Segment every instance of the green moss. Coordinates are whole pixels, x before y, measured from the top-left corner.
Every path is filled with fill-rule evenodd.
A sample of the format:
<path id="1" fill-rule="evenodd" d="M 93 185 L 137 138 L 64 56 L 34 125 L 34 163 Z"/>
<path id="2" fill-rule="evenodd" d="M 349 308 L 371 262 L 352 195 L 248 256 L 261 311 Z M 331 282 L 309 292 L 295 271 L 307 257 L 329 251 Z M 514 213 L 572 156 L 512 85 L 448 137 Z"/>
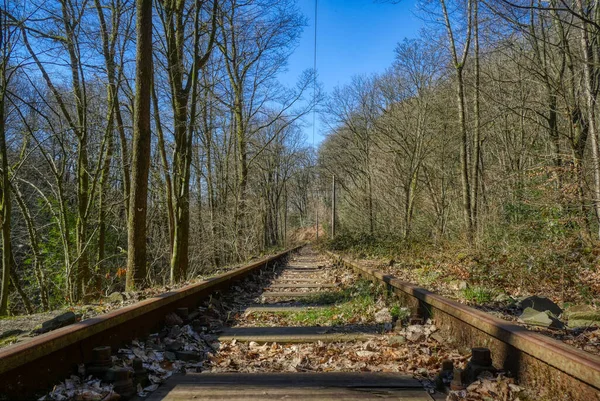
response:
<path id="1" fill-rule="evenodd" d="M 16 343 L 18 338 L 17 336 L 11 336 L 1 339 L 0 340 L 0 347 L 2 347 L 10 345 Z"/>

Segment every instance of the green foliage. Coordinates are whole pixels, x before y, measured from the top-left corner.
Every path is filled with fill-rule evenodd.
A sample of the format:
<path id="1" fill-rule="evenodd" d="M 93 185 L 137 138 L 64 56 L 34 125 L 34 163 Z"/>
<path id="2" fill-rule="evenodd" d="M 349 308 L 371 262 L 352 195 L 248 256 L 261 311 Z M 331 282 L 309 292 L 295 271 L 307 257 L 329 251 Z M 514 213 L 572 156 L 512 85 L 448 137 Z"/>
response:
<path id="1" fill-rule="evenodd" d="M 287 317 L 296 324 L 312 326 L 323 325 L 340 325 L 344 324 L 347 317 L 347 310 L 341 306 L 335 306 L 327 309 L 315 309 L 301 312 L 289 313 Z"/>
<path id="2" fill-rule="evenodd" d="M 350 295 L 346 290 L 341 292 L 327 292 L 305 298 L 303 301 L 303 303 L 311 305 L 331 305 L 348 301 L 350 299 Z"/>
<path id="3" fill-rule="evenodd" d="M 597 301 L 599 295 L 597 261 L 600 256 L 597 246 L 586 241 L 582 235 L 578 221 L 566 210 L 541 201 L 543 195 L 529 193 L 529 198 L 541 197 L 538 203 L 523 200 L 519 202 L 507 203 L 502 210 L 504 219 L 487 221 L 483 226 L 476 247 L 468 247 L 461 238 L 447 239 L 436 244 L 426 241 L 416 241 L 410 242 L 396 238 L 371 236 L 364 234 L 343 234 L 328 242 L 325 246 L 336 252 L 350 254 L 360 259 L 369 258 L 380 258 L 385 265 L 390 258 L 395 260 L 393 268 L 408 272 L 408 280 L 428 288 L 455 281 L 466 281 L 471 287 L 464 296 L 474 302 L 487 302 L 490 298 L 490 291 L 483 291 L 478 287 L 493 288 L 515 297 L 527 293 L 538 293 L 564 301 L 591 302 Z"/>
<path id="4" fill-rule="evenodd" d="M 510 242 L 519 242 L 534 245 L 542 241 L 558 241 L 579 236 L 585 227 L 582 221 L 587 216 L 582 216 L 578 206 L 579 200 L 570 193 L 557 194 L 553 175 L 549 173 L 544 167 L 535 170 L 529 175 L 525 177 L 519 187 L 515 189 L 513 197 L 502 204 L 499 215 L 500 219 L 485 226 L 484 237 L 485 242 L 502 240 Z M 562 201 L 557 201 L 557 196 L 562 196 Z"/>
<path id="5" fill-rule="evenodd" d="M 497 294 L 494 290 L 483 287 L 476 286 L 474 287 L 468 287 L 463 290 L 463 295 L 466 300 L 472 302 L 476 303 L 480 305 L 488 303 L 492 301 Z"/>
<path id="6" fill-rule="evenodd" d="M 389 236 L 384 236 L 380 237 L 364 233 L 350 234 L 347 233 L 338 235 L 333 239 L 329 239 L 325 244 L 326 249 L 336 252 L 346 252 L 358 255 L 360 257 L 382 257 L 388 255 L 395 254 L 402 251 L 407 245 L 402 239 Z"/>
<path id="7" fill-rule="evenodd" d="M 303 303 L 308 304 L 330 305 L 353 301 L 357 300 L 361 301 L 368 300 L 372 300 L 382 295 L 383 293 L 380 287 L 372 288 L 375 286 L 370 281 L 361 279 L 356 282 L 354 286 L 345 288 L 341 291 L 330 292 L 326 292 L 304 299 Z"/>
<path id="8" fill-rule="evenodd" d="M 56 221 L 48 210 L 45 201 L 38 200 L 40 208 L 45 212 L 46 216 L 53 224 L 48 225 L 41 233 L 42 240 L 39 241 L 40 257 L 42 258 L 47 269 L 47 278 L 52 284 L 49 288 L 50 291 L 49 296 L 50 309 L 56 309 L 66 305 L 66 300 L 63 292 L 66 287 L 67 278 L 65 268 L 65 258 L 63 242 L 63 235 Z M 74 250 L 76 235 L 76 209 L 67 207 L 66 211 L 67 221 L 68 239 Z M 60 206 L 58 200 L 53 197 L 48 197 L 51 203 L 53 208 L 58 209 Z"/>
<path id="9" fill-rule="evenodd" d="M 427 287 L 434 283 L 440 279 L 441 273 L 435 270 L 428 268 L 428 266 L 419 269 L 415 269 L 415 272 L 418 276 L 418 284 Z"/>
<path id="10" fill-rule="evenodd" d="M 333 292 L 305 300 L 305 303 L 310 304 L 330 305 L 329 307 L 323 308 L 316 308 L 308 311 L 286 313 L 285 317 L 295 324 L 307 325 L 311 326 L 316 325 L 343 325 L 354 320 L 360 320 L 368 316 L 373 316 L 377 309 L 377 303 L 385 294 L 382 286 L 376 286 L 368 280 L 358 280 L 354 285 L 339 292 Z M 407 311 L 395 305 L 390 307 L 390 313 L 395 317 L 402 319 L 406 317 Z M 391 301 L 389 298 L 385 301 Z"/>
<path id="11" fill-rule="evenodd" d="M 393 305 L 390 309 L 390 313 L 394 319 L 399 320 L 405 320 L 409 318 L 410 316 L 410 310 L 407 308 L 401 308 L 401 307 L 397 305 Z"/>
<path id="12" fill-rule="evenodd" d="M 16 343 L 18 338 L 17 336 L 10 336 L 0 339 L 0 347 L 2 347 Z"/>

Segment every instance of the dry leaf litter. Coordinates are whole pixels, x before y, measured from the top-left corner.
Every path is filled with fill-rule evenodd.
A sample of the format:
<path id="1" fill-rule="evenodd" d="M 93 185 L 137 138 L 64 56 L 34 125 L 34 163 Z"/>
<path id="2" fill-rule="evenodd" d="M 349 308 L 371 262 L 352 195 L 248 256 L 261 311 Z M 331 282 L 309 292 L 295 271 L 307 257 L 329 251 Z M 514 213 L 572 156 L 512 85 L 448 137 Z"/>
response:
<path id="1" fill-rule="evenodd" d="M 112 356 L 113 367 L 122 367 L 134 374 L 133 361 L 138 357 L 147 373 L 140 383 L 135 384 L 137 396 L 146 397 L 174 374 L 200 372 L 332 372 L 362 371 L 367 372 L 400 372 L 412 374 L 421 381 L 427 390 L 434 392 L 442 360 L 452 360 L 455 367 L 464 367 L 469 357 L 452 348 L 432 322 L 403 326 L 399 320 L 393 328 L 389 320 L 380 326 L 380 333 L 365 341 L 330 343 L 281 344 L 275 343 L 261 344 L 232 341 L 219 343 L 216 335 L 224 325 L 252 325 L 250 317 L 242 313 L 244 306 L 261 300 L 262 290 L 272 277 L 271 271 L 250 278 L 227 294 L 219 294 L 210 298 L 198 311 L 198 317 L 187 325 L 175 314 L 167 315 L 165 328 L 161 332 L 150 335 L 145 341 L 135 340 Z M 120 398 L 112 385 L 85 373 L 85 366 L 80 366 L 79 376 L 73 376 L 58 385 L 40 400 L 112 401 Z M 447 400 L 491 400 L 518 401 L 521 390 L 509 379 L 500 375 L 495 377 L 483 377 L 462 391 L 449 393 Z M 350 285 L 356 278 L 352 274 L 332 268 L 324 270 L 324 280 Z M 358 323 L 371 322 L 381 323 L 391 316 L 379 299 L 369 318 L 356 319 Z M 451 378 L 444 378 L 443 383 L 448 386 Z"/>

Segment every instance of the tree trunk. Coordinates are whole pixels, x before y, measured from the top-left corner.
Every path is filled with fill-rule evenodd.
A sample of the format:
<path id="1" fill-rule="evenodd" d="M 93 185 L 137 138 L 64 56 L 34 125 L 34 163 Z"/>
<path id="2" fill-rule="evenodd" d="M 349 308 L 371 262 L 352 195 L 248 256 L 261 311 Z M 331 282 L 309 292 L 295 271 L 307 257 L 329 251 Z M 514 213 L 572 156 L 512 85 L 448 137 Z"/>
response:
<path id="1" fill-rule="evenodd" d="M 12 265 L 11 226 L 11 208 L 10 179 L 8 167 L 5 126 L 5 91 L 4 91 L 6 80 L 4 63 L 0 68 L 0 81 L 4 85 L 0 94 L 0 166 L 2 169 L 1 175 L 0 196 L 0 226 L 2 241 L 2 283 L 0 289 L 0 316 L 8 314 L 8 296 Z"/>
<path id="2" fill-rule="evenodd" d="M 130 207 L 128 219 L 128 251 L 127 278 L 126 286 L 127 290 L 136 290 L 145 286 L 146 272 L 146 229 L 148 180 L 150 160 L 151 130 L 151 112 L 150 108 L 153 73 L 152 52 L 152 0 L 136 0 L 137 18 L 136 24 L 137 36 L 136 63 L 136 95 L 135 99 L 132 150 L 132 175 L 130 201 Z"/>
<path id="3" fill-rule="evenodd" d="M 480 55 L 479 32 L 479 5 L 478 7 L 479 0 L 474 0 L 474 7 L 473 26 L 474 34 L 474 60 L 475 76 L 474 99 L 474 111 L 475 123 L 473 139 L 473 152 L 471 160 L 471 181 L 470 186 L 471 194 L 470 198 L 471 208 L 471 215 L 472 229 L 473 233 L 477 233 L 478 221 L 478 199 L 479 189 L 480 167 L 481 131 L 480 104 Z"/>
<path id="4" fill-rule="evenodd" d="M 217 241 L 216 218 L 217 210 L 214 191 L 213 174 L 212 135 L 213 113 L 212 115 L 213 108 L 208 105 L 209 99 L 207 90 L 203 98 L 202 109 L 204 138 L 203 139 L 206 158 L 205 157 L 206 179 L 208 203 L 210 213 L 210 220 L 211 250 L 212 255 L 211 259 L 217 268 L 220 266 L 220 257 L 216 241 Z M 207 87 L 208 85 L 206 81 L 204 83 Z"/>
<path id="5" fill-rule="evenodd" d="M 16 271 L 12 269 L 10 274 L 11 282 L 13 286 L 19 295 L 22 301 L 27 314 L 31 314 L 35 312 L 33 308 L 30 300 L 27 295 L 24 291 L 19 281 Z M 13 266 L 17 266 L 16 265 L 13 258 Z"/>
<path id="6" fill-rule="evenodd" d="M 235 101 L 234 111 L 236 130 L 236 134 L 238 153 L 238 189 L 237 200 L 236 229 L 238 256 L 242 259 L 245 255 L 245 251 L 242 246 L 243 242 L 243 237 L 245 233 L 246 215 L 246 194 L 248 178 L 247 149 L 247 143 L 246 134 L 243 121 L 243 113 L 242 109 L 243 105 L 241 98 Z"/>
<path id="7" fill-rule="evenodd" d="M 189 260 L 190 188 L 192 152 L 192 138 L 195 127 L 199 71 L 209 59 L 216 33 L 217 1 L 213 1 L 212 27 L 207 52 L 200 56 L 201 2 L 196 0 L 194 21 L 192 63 L 187 80 L 184 86 L 184 49 L 185 33 L 184 2 L 164 3 L 164 10 L 168 67 L 172 98 L 175 146 L 173 166 L 173 223 L 173 242 L 170 267 L 170 276 L 171 282 L 178 282 L 186 279 Z M 188 115 L 188 105 L 190 109 Z"/>
<path id="8" fill-rule="evenodd" d="M 152 95 L 154 110 L 154 115 L 155 123 L 158 139 L 158 149 L 160 156 L 165 177 L 165 186 L 167 206 L 167 213 L 169 229 L 170 249 L 171 255 L 173 251 L 175 216 L 174 217 L 173 194 L 173 188 L 169 164 L 167 157 L 164 137 L 158 103 L 158 99 L 153 81 Z"/>
<path id="9" fill-rule="evenodd" d="M 88 240 L 87 225 L 87 215 L 89 196 L 89 189 L 87 139 L 87 135 L 83 133 L 78 142 L 78 163 L 77 174 L 78 178 L 77 197 L 77 209 L 78 213 L 76 223 L 77 265 L 77 272 L 76 293 L 73 300 L 78 300 L 86 294 L 86 288 L 89 282 L 90 277 L 89 262 L 87 247 Z"/>
<path id="10" fill-rule="evenodd" d="M 32 256 L 32 263 L 36 279 L 40 293 L 40 300 L 44 311 L 49 310 L 48 290 L 45 275 L 44 261 L 39 248 L 38 234 L 35 228 L 33 218 L 29 209 L 18 187 L 13 184 L 11 188 L 26 224 Z"/>
<path id="11" fill-rule="evenodd" d="M 580 40 L 583 57 L 584 83 L 584 88 L 587 105 L 589 137 L 591 137 L 592 153 L 592 166 L 594 174 L 593 199 L 594 208 L 596 215 L 598 224 L 598 235 L 600 238 L 600 153 L 595 109 L 596 107 L 597 90 L 595 88 L 595 72 L 591 71 L 595 67 L 591 64 L 594 62 L 593 51 L 589 36 L 589 26 L 586 21 L 582 21 L 581 34 Z M 579 11 L 585 16 L 585 9 L 582 0 L 577 0 Z"/>
<path id="12" fill-rule="evenodd" d="M 108 190 L 108 184 L 113 151 L 113 119 L 112 112 L 108 120 L 108 125 L 106 135 L 106 149 L 101 173 L 98 203 L 98 245 L 97 256 L 98 262 L 94 290 L 98 293 L 101 289 L 101 278 L 105 261 L 106 235 L 106 218 L 107 210 L 105 198 Z"/>
<path id="13" fill-rule="evenodd" d="M 460 152 L 461 164 L 462 203 L 467 239 L 470 245 L 474 239 L 471 199 L 471 192 L 469 176 L 468 146 L 469 142 L 466 120 L 465 97 L 464 89 L 465 87 L 463 74 L 465 65 L 469 52 L 471 39 L 472 23 L 472 2 L 477 0 L 467 0 L 467 13 L 468 19 L 466 25 L 465 41 L 462 55 L 459 60 L 456 43 L 445 0 L 440 0 L 445 22 L 448 38 L 450 50 L 456 73 L 458 116 L 458 120 L 461 137 L 461 148 Z"/>
<path id="14" fill-rule="evenodd" d="M 188 253 L 189 247 L 189 218 L 190 214 L 189 205 L 189 189 L 191 154 L 191 144 L 186 130 L 187 116 L 187 100 L 184 105 L 179 104 L 177 107 L 180 113 L 175 120 L 177 125 L 175 128 L 176 145 L 174 155 L 174 181 L 175 185 L 174 192 L 174 226 L 173 245 L 171 261 L 170 278 L 171 282 L 176 283 L 186 279 L 189 257 Z"/>

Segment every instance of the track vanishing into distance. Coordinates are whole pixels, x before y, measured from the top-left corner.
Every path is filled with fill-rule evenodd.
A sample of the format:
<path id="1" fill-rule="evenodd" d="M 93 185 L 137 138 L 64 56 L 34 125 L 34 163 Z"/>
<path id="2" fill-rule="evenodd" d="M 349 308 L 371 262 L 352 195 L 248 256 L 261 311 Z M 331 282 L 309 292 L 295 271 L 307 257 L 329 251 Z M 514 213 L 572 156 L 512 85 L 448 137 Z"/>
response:
<path id="1" fill-rule="evenodd" d="M 194 308 L 203 300 L 220 290 L 227 290 L 235 283 L 264 269 L 271 269 L 279 263 L 285 263 L 286 257 L 299 248 L 294 248 L 203 281 L 143 301 L 136 304 L 41 335 L 29 341 L 0 349 L 0 399 L 31 399 L 48 391 L 60 381 L 77 372 L 78 365 L 94 361 L 94 348 L 108 346 L 115 351 L 135 338 L 144 338 L 159 331 L 164 326 L 166 317 L 182 308 Z"/>
<path id="2" fill-rule="evenodd" d="M 418 401 L 446 398 L 426 392 L 423 382 L 415 379 L 415 374 L 401 370 L 406 358 L 396 358 L 413 345 L 374 346 L 390 336 L 381 325 L 351 321 L 310 325 L 293 324 L 279 316 L 310 316 L 330 307 L 341 293 L 348 290 L 344 274 L 358 275 L 383 286 L 394 304 L 408 308 L 413 322 L 432 320 L 441 336 L 468 356 L 472 347 L 484 347 L 490 350 L 494 367 L 508 372 L 540 399 L 585 401 L 600 400 L 600 358 L 409 284 L 334 254 L 320 255 L 310 247 L 296 248 L 189 286 L 34 338 L 30 341 L 0 349 L 0 399 L 31 399 L 47 393 L 54 386 L 93 361 L 101 349 L 113 355 L 136 339 L 144 339 L 148 350 L 151 339 L 167 343 L 168 336 L 154 333 L 172 333 L 174 328 L 164 329 L 171 315 L 179 313 L 183 327 L 202 327 L 207 339 L 212 338 L 214 352 L 202 356 L 197 371 L 172 375 L 146 396 L 148 400 L 278 399 L 317 400 L 351 399 L 374 400 L 380 398 Z M 358 362 L 344 369 L 329 362 L 348 354 L 359 354 L 375 366 Z M 294 358 L 300 349 L 318 350 L 292 364 L 294 371 L 274 360 L 276 354 L 280 358 Z M 135 387 L 139 376 L 125 374 L 126 388 Z M 441 345 L 433 345 L 429 361 L 446 349 Z M 223 317 L 220 322 L 201 317 L 213 313 Z M 378 366 L 377 357 L 384 352 L 389 357 Z M 220 315 L 210 308 L 225 303 Z M 473 350 L 472 365 L 481 351 Z M 191 355 L 182 350 L 176 357 Z M 455 379 L 456 386 L 465 384 Z M 151 362 L 144 360 L 145 368 Z"/>
<path id="3" fill-rule="evenodd" d="M 433 400 L 418 381 L 410 375 L 394 373 L 350 372 L 286 373 L 277 372 L 257 373 L 245 373 L 246 366 L 226 366 L 227 373 L 210 373 L 190 374 L 173 378 L 155 392 L 148 400 L 152 401 L 193 399 L 198 400 L 316 400 L 320 401 L 347 400 L 375 401 L 383 398 L 410 401 L 429 401 Z M 337 294 L 343 286 L 334 282 L 334 277 L 325 269 L 329 263 L 310 249 L 303 249 L 282 268 L 260 296 L 260 304 L 239 304 L 239 311 L 245 314 L 241 324 L 225 328 L 217 338 L 221 344 L 240 342 L 250 344 L 250 348 L 268 350 L 268 345 L 274 343 L 292 350 L 294 344 L 353 343 L 365 341 L 381 332 L 381 328 L 375 325 L 321 326 L 264 326 L 262 317 L 266 315 L 304 313 L 332 307 L 327 297 Z"/>

